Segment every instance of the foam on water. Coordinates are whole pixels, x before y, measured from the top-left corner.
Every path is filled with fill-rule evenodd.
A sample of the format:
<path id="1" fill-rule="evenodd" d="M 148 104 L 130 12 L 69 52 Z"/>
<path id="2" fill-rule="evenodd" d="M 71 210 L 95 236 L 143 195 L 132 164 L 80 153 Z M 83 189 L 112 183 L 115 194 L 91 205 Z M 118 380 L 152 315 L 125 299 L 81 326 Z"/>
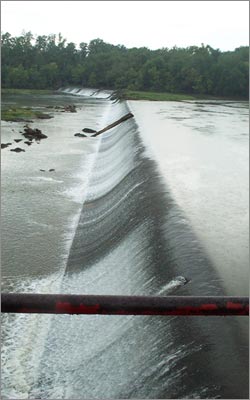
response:
<path id="1" fill-rule="evenodd" d="M 2 314 L 2 335 L 4 338 L 1 354 L 2 370 L 2 392 L 3 398 L 18 399 L 28 398 L 33 382 L 39 377 L 39 366 L 42 357 L 44 346 L 50 326 L 52 315 L 26 314 Z M 21 283 L 15 282 L 15 292 L 29 292 L 40 293 L 57 292 L 60 286 L 60 275 L 56 274 L 46 278 L 41 278 L 29 280 L 25 277 Z"/>
<path id="2" fill-rule="evenodd" d="M 63 180 L 58 180 L 54 178 L 50 177 L 46 177 L 40 176 L 38 177 L 30 178 L 30 181 L 34 180 L 36 185 L 37 183 L 37 181 L 44 181 L 54 183 L 63 183 Z"/>
<path id="3" fill-rule="evenodd" d="M 172 280 L 162 287 L 158 293 L 158 295 L 166 295 L 171 293 L 180 287 L 188 283 L 188 281 L 185 277 L 181 276 L 178 276 Z"/>

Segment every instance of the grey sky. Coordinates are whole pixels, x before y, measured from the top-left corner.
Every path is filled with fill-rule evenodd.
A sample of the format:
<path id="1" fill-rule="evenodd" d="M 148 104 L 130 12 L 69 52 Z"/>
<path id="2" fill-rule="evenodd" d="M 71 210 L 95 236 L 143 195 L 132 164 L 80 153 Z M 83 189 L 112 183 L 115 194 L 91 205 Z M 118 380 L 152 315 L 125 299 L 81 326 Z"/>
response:
<path id="1" fill-rule="evenodd" d="M 174 46 L 183 47 L 194 45 L 208 44 L 214 48 L 218 48 L 223 51 L 232 50 L 240 46 L 247 46 L 249 41 L 249 1 L 244 1 L 1 1 L 1 32 L 10 32 L 13 36 L 20 35 L 23 30 L 30 31 L 35 35 L 55 33 L 61 33 L 64 38 L 77 44 L 81 42 L 88 42 L 93 39 L 100 38 L 109 43 L 116 44 L 122 44 L 128 47 L 147 47 L 151 49 L 166 47 L 170 48 Z"/>

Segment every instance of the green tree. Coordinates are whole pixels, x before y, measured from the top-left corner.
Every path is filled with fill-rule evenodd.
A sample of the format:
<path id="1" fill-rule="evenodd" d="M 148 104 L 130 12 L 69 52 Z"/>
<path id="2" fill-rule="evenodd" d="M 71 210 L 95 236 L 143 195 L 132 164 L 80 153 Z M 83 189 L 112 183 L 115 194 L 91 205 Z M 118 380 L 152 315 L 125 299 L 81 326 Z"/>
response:
<path id="1" fill-rule="evenodd" d="M 23 32 L 21 36 L 13 37 L 7 32 L 2 34 L 1 40 L 2 48 L 2 87 L 22 87 L 37 88 L 65 86 L 71 84 L 89 86 L 99 88 L 142 90 L 208 94 L 220 96 L 241 96 L 248 97 L 249 63 L 249 47 L 240 47 L 231 52 L 223 52 L 208 45 L 194 46 L 183 48 L 173 47 L 172 49 L 164 48 L 152 51 L 145 47 L 128 49 L 122 45 L 115 46 L 105 42 L 99 38 L 91 40 L 89 44 L 81 42 L 79 47 L 63 38 L 61 34 L 41 35 L 34 38 L 31 32 Z"/>

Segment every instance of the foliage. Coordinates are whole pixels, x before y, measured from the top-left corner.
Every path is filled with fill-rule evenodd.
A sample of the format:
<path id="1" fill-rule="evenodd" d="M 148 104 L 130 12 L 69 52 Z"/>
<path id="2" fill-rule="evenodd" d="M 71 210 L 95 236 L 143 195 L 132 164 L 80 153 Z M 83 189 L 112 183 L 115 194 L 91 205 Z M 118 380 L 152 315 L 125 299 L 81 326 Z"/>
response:
<path id="1" fill-rule="evenodd" d="M 3 109 L 1 112 L 1 120 L 8 121 L 26 121 L 32 119 L 45 119 L 52 118 L 47 114 L 43 113 L 39 111 L 35 111 L 30 108 L 26 108 L 25 107 L 21 108 L 11 108 Z"/>
<path id="2" fill-rule="evenodd" d="M 22 95 L 31 94 L 44 94 L 42 95 L 51 94 L 54 92 L 52 90 L 48 90 L 44 89 L 41 90 L 37 89 L 19 89 L 3 88 L 1 89 L 1 93 L 2 95 L 9 94 L 18 94 Z"/>
<path id="3" fill-rule="evenodd" d="M 229 52 L 222 52 L 209 46 L 192 46 L 185 48 L 179 48 L 151 50 L 145 47 L 141 48 L 127 48 L 121 45 L 116 46 L 105 42 L 99 38 L 91 40 L 89 44 L 81 41 L 78 48 L 73 42 L 68 43 L 61 35 L 45 35 L 34 37 L 30 31 L 18 37 L 13 37 L 8 33 L 2 34 L 2 88 L 39 89 L 53 89 L 70 85 L 119 90 L 171 93 L 247 98 L 248 94 L 249 64 L 249 54 L 248 47 L 241 47 Z"/>

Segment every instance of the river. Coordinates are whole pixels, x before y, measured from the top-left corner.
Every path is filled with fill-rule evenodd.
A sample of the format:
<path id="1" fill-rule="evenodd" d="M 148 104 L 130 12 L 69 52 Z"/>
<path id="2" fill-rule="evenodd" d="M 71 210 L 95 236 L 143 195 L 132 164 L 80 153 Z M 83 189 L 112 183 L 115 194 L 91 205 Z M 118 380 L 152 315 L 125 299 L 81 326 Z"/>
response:
<path id="1" fill-rule="evenodd" d="M 2 100 L 9 104 L 35 105 L 41 110 L 47 105 L 75 103 L 78 112 L 70 114 L 53 111 L 54 119 L 32 123 L 49 137 L 17 154 L 8 149 L 2 150 L 2 291 L 103 294 L 188 295 L 246 295 L 248 290 L 246 283 L 248 256 L 247 250 L 248 168 L 248 111 L 245 103 L 169 102 L 143 102 L 113 103 L 100 93 L 95 97 L 76 90 L 68 90 L 74 97 L 61 93 L 51 96 L 8 96 Z M 2 315 L 2 392 L 3 398 L 84 399 L 121 398 L 248 398 L 248 350 L 247 319 L 210 317 L 55 316 L 35 315 Z M 75 138 L 74 134 L 86 126 L 98 130 L 131 110 L 136 117 L 94 139 Z M 2 122 L 2 143 L 21 137 L 22 124 Z"/>

